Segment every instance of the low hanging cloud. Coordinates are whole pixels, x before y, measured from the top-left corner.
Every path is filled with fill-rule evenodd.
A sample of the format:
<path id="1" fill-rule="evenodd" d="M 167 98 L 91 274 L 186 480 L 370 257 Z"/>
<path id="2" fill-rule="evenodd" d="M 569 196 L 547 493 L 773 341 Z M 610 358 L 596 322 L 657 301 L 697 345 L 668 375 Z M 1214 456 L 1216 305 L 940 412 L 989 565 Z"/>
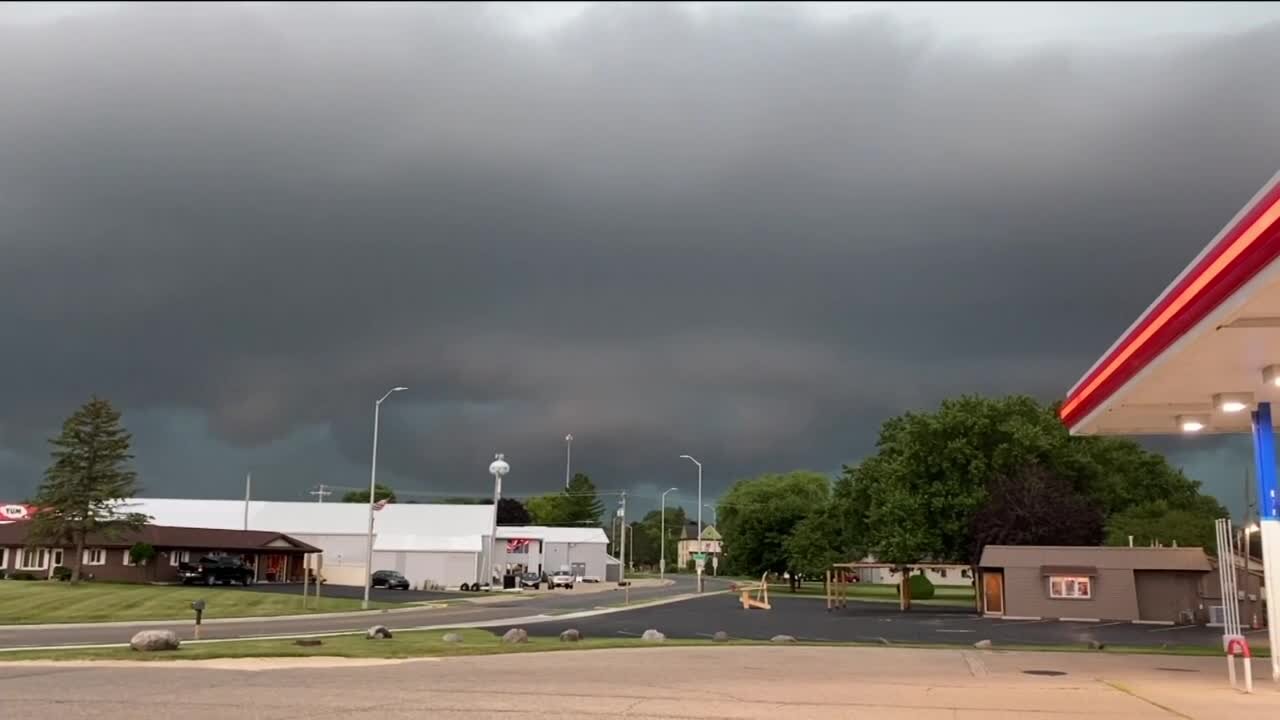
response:
<path id="1" fill-rule="evenodd" d="M 1009 51 L 943 35 L 882 13 L 821 22 L 795 11 L 691 13 L 665 6 L 596 6 L 546 32 L 520 34 L 483 6 L 128 6 L 45 23 L 0 24 L 0 323 L 3 327 L 0 494 L 27 492 L 43 462 L 43 439 L 90 392 L 111 398 L 132 418 L 147 489 L 159 494 L 214 494 L 253 464 L 268 464 L 278 497 L 297 497 L 313 483 L 358 484 L 368 461 L 372 401 L 393 384 L 412 387 L 384 405 L 382 468 L 391 482 L 419 492 L 483 493 L 483 469 L 494 449 L 507 452 L 525 491 L 555 488 L 563 471 L 563 434 L 575 433 L 575 458 L 607 487 L 665 486 L 690 474 L 675 457 L 688 451 L 708 461 L 709 492 L 741 474 L 801 466 L 832 469 L 869 451 L 884 417 L 962 392 L 1024 392 L 1057 398 L 1280 164 L 1280 99 L 1265 89 L 1280 58 L 1280 26 L 1131 41 L 1116 47 L 1056 42 Z M 330 452 L 296 452 L 299 434 L 319 432 Z M 194 429 L 164 430 L 166 416 L 201 419 Z"/>

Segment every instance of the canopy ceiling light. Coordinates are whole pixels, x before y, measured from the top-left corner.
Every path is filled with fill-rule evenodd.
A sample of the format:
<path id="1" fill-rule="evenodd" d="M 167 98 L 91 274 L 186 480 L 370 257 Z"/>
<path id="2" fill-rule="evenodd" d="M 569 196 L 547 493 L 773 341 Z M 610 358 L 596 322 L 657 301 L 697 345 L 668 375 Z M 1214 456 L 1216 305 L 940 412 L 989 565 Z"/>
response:
<path id="1" fill-rule="evenodd" d="M 1209 424 L 1209 417 L 1201 415 L 1177 415 L 1177 424 L 1182 432 L 1193 433 L 1203 430 Z"/>
<path id="2" fill-rule="evenodd" d="M 1280 365 L 1269 365 L 1263 369 L 1263 375 L 1264 383 L 1271 386 L 1280 387 Z"/>
<path id="3" fill-rule="evenodd" d="M 1253 405 L 1254 399 L 1252 393 L 1221 393 L 1213 396 L 1213 406 L 1222 412 L 1233 413 L 1244 411 Z"/>

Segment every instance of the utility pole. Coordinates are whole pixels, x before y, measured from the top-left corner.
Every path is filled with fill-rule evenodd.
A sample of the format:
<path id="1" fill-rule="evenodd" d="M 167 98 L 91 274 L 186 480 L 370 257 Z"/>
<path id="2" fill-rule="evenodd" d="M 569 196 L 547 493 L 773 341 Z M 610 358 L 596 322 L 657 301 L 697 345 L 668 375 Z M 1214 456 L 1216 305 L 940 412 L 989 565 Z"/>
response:
<path id="1" fill-rule="evenodd" d="M 325 497 L 332 494 L 332 491 L 327 489 L 328 485 L 321 483 L 316 490 L 310 491 L 310 495 L 317 496 L 318 503 L 323 503 Z"/>
<path id="2" fill-rule="evenodd" d="M 249 511 L 251 496 L 251 473 L 247 473 L 246 478 L 246 483 L 244 509 L 243 530 L 249 530 Z"/>
<path id="3" fill-rule="evenodd" d="M 620 567 L 619 578 L 619 584 L 625 583 L 626 561 L 626 492 L 622 490 L 620 498 L 619 516 L 621 521 L 619 563 Z"/>

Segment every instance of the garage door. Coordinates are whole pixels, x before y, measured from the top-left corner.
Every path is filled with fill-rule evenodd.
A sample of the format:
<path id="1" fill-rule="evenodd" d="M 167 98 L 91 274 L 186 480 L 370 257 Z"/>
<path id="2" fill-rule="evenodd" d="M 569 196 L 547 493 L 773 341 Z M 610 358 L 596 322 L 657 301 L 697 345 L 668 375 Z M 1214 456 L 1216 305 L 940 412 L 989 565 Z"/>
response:
<path id="1" fill-rule="evenodd" d="M 1198 603 L 1198 574 L 1167 571 L 1148 571 L 1134 570 L 1139 619 L 1152 621 L 1175 622 L 1190 620 L 1189 613 L 1193 612 Z"/>

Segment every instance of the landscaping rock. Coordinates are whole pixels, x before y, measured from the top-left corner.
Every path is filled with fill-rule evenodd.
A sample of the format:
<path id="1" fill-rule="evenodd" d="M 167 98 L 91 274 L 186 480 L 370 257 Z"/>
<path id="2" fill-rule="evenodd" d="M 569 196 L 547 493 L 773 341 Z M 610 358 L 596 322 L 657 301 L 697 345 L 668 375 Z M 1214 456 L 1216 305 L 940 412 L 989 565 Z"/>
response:
<path id="1" fill-rule="evenodd" d="M 988 639 L 984 639 L 974 643 L 974 647 L 978 649 L 991 649 L 992 645 L 992 641 Z"/>
<path id="2" fill-rule="evenodd" d="M 560 634 L 559 639 L 563 642 L 579 642 L 582 638 L 581 633 L 576 629 L 567 629 Z"/>
<path id="3" fill-rule="evenodd" d="M 376 625 L 369 628 L 366 634 L 366 639 L 392 639 L 392 634 L 388 628 L 382 625 Z"/>
<path id="4" fill-rule="evenodd" d="M 1094 640 L 1089 642 L 1089 649 L 1099 651 L 1105 649 L 1105 644 L 1098 641 Z"/>
<path id="5" fill-rule="evenodd" d="M 453 644 L 462 643 L 463 641 L 462 637 L 457 633 L 451 632 L 445 634 L 442 639 L 444 642 Z"/>
<path id="6" fill-rule="evenodd" d="M 666 638 L 664 634 L 655 629 L 648 629 L 643 634 L 641 639 L 646 642 L 664 642 Z"/>
<path id="7" fill-rule="evenodd" d="M 772 637 L 771 640 L 772 643 L 793 643 L 797 642 L 796 638 L 789 635 L 780 634 Z"/>
<path id="8" fill-rule="evenodd" d="M 882 645 L 884 645 L 888 646 L 892 644 L 889 640 L 883 637 L 879 637 L 878 640 Z"/>
<path id="9" fill-rule="evenodd" d="M 723 643 L 729 641 L 729 636 L 726 632 L 722 631 L 717 631 L 712 637 L 712 642 Z"/>
<path id="10" fill-rule="evenodd" d="M 511 628 L 503 636 L 501 642 L 504 644 L 523 644 L 528 642 L 528 635 L 525 629 Z"/>
<path id="11" fill-rule="evenodd" d="M 320 646 L 323 644 L 321 639 L 298 639 L 294 641 L 295 646 L 310 647 Z"/>
<path id="12" fill-rule="evenodd" d="M 143 652 L 178 650 L 180 643 L 178 636 L 171 630 L 146 630 L 137 633 L 131 638 L 130 646 L 133 650 Z"/>

